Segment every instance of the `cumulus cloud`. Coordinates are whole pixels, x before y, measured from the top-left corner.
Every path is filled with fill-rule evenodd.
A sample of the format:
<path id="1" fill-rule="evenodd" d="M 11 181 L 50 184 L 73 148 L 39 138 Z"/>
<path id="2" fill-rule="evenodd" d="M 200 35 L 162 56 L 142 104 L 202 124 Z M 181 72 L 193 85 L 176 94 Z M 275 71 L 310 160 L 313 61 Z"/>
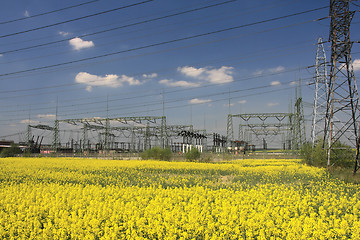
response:
<path id="1" fill-rule="evenodd" d="M 360 71 L 360 59 L 355 59 L 353 62 L 353 67 L 354 71 Z"/>
<path id="2" fill-rule="evenodd" d="M 28 11 L 29 10 L 25 10 L 24 15 L 25 17 L 29 17 L 30 15 Z"/>
<path id="3" fill-rule="evenodd" d="M 194 78 L 197 78 L 201 76 L 206 70 L 205 68 L 197 68 L 189 66 L 184 66 L 186 67 L 178 67 L 177 70 L 186 76 Z"/>
<path id="4" fill-rule="evenodd" d="M 71 34 L 72 33 L 61 31 L 59 31 L 58 34 L 64 37 L 65 37 Z"/>
<path id="5" fill-rule="evenodd" d="M 156 73 L 152 73 L 150 74 L 145 74 L 141 75 L 144 77 L 142 78 L 152 79 L 157 77 L 159 75 Z"/>
<path id="6" fill-rule="evenodd" d="M 37 117 L 39 118 L 54 119 L 56 118 L 56 115 L 52 114 L 38 114 Z"/>
<path id="7" fill-rule="evenodd" d="M 4 54 L 0 54 L 0 57 L 4 56 L 2 55 Z"/>
<path id="8" fill-rule="evenodd" d="M 264 70 L 259 69 L 257 70 L 252 74 L 255 75 L 262 75 L 264 72 Z"/>
<path id="9" fill-rule="evenodd" d="M 69 44 L 71 45 L 73 49 L 78 51 L 79 50 L 86 48 L 89 48 L 94 47 L 94 43 L 91 41 L 87 41 L 80 39 L 82 38 L 75 37 L 77 38 L 74 38 L 70 40 L 69 39 Z"/>
<path id="10" fill-rule="evenodd" d="M 197 68 L 189 66 L 186 66 L 182 67 L 178 67 L 178 71 L 184 75 L 191 78 L 198 80 L 205 81 L 212 83 L 222 84 L 227 83 L 234 81 L 233 76 L 233 67 L 223 66 L 217 69 L 212 68 L 208 67 L 202 68 Z"/>
<path id="11" fill-rule="evenodd" d="M 279 105 L 279 103 L 277 102 L 269 102 L 271 103 L 267 103 L 268 108 L 269 107 L 273 107 Z"/>
<path id="12" fill-rule="evenodd" d="M 87 85 L 86 89 L 87 91 L 91 91 L 93 86 L 97 86 L 116 87 L 114 88 L 121 86 L 126 83 L 127 84 L 132 86 L 133 85 L 139 85 L 143 83 L 143 82 L 135 78 L 124 75 L 108 74 L 104 76 L 101 76 L 90 74 L 86 72 L 79 72 L 76 76 L 75 78 L 75 82 Z"/>
<path id="13" fill-rule="evenodd" d="M 272 73 L 276 73 L 281 72 L 285 70 L 285 67 L 281 66 L 277 66 L 279 67 L 271 68 L 270 67 L 269 72 Z"/>
<path id="14" fill-rule="evenodd" d="M 242 100 L 238 101 L 238 103 L 243 104 L 247 103 L 247 100 Z"/>
<path id="15" fill-rule="evenodd" d="M 256 76 L 257 75 L 270 74 L 279 73 L 285 71 L 285 67 L 281 66 L 278 66 L 278 67 L 263 69 L 258 69 L 252 74 Z"/>
<path id="16" fill-rule="evenodd" d="M 200 85 L 200 83 L 197 83 L 185 81 L 176 81 L 165 79 L 161 80 L 160 79 L 159 83 L 170 87 L 199 87 Z"/>
<path id="17" fill-rule="evenodd" d="M 190 100 L 189 103 L 192 104 L 200 104 L 207 103 L 211 102 L 211 99 L 202 99 L 194 98 Z"/>
<path id="18" fill-rule="evenodd" d="M 280 86 L 281 85 L 280 81 L 273 81 L 269 84 L 272 86 Z"/>
<path id="19" fill-rule="evenodd" d="M 226 107 L 230 107 L 229 106 L 231 107 L 234 106 L 234 103 L 229 103 L 231 104 L 228 103 L 223 105 Z"/>
<path id="20" fill-rule="evenodd" d="M 38 121 L 26 119 L 22 120 L 21 119 L 20 123 L 27 124 L 37 124 L 41 123 Z"/>

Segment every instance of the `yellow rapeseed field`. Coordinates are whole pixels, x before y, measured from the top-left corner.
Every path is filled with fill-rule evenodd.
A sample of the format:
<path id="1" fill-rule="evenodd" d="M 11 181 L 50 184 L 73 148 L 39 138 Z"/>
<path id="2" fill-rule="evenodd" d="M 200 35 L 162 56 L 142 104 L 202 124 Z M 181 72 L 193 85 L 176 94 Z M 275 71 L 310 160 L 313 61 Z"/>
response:
<path id="1" fill-rule="evenodd" d="M 303 165 L 297 160 L 241 160 L 225 163 L 199 163 L 144 161 L 132 161 L 56 158 L 0 158 L 0 239 L 360 239 L 360 189 L 358 185 L 349 184 L 330 178 L 324 170 Z"/>

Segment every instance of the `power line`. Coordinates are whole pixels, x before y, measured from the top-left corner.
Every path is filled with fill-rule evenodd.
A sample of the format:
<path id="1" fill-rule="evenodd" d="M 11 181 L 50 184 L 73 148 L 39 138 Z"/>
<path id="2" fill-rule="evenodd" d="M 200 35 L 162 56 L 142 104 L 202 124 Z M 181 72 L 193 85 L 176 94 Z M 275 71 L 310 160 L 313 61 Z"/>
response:
<path id="1" fill-rule="evenodd" d="M 73 8 L 79 7 L 82 6 L 96 2 L 100 1 L 98 0 L 94 0 L 86 2 L 83 3 L 70 6 L 54 10 L 38 14 L 33 15 L 31 16 L 19 18 L 11 20 L 7 20 L 7 21 L 0 22 L 0 24 L 6 24 L 15 22 L 29 19 L 33 18 L 50 14 L 66 10 Z"/>
<path id="2" fill-rule="evenodd" d="M 197 96 L 179 98 L 166 101 L 165 104 L 176 103 L 182 101 L 190 100 L 194 98 L 201 98 L 208 97 L 225 95 L 226 97 L 219 99 L 215 100 L 211 100 L 212 104 L 214 102 L 224 101 L 229 99 L 228 97 L 229 91 L 213 93 L 214 94 L 197 95 Z M 149 110 L 145 110 L 134 112 L 123 113 L 123 115 L 133 114 L 138 113 L 142 113 L 148 111 L 155 111 L 162 110 L 162 100 L 159 101 L 147 103 L 146 104 L 134 105 L 122 107 L 118 107 L 110 109 L 108 109 L 112 111 L 126 109 L 131 109 L 144 107 L 157 105 L 161 105 L 161 108 L 157 109 Z M 273 88 L 275 87 L 269 84 L 265 85 L 243 89 L 233 90 L 229 93 L 237 93 L 246 91 L 250 91 L 269 88 Z M 292 86 L 278 89 L 274 89 L 267 91 L 260 92 L 257 94 L 272 93 L 292 89 L 298 86 L 297 84 Z M 77 111 L 77 113 L 82 115 L 84 114 L 99 113 L 103 112 L 103 113 L 107 112 L 107 109 L 100 111 L 98 109 L 94 111 L 80 112 Z M 253 96 L 255 95 L 252 92 L 251 94 L 247 94 L 239 96 L 232 96 L 231 99 L 236 99 Z M 194 105 L 189 103 L 170 107 L 169 106 L 164 109 L 180 108 L 191 105 Z M 23 120 L 23 118 L 16 119 L 0 120 L 0 122 L 10 121 Z M 74 115 L 69 113 L 60 115 L 58 116 L 72 116 Z M 290 84 L 294 81 L 289 81 L 287 82 L 282 82 L 282 84 Z M 113 114 L 108 117 L 115 116 L 120 116 Z M 1 126 L 6 124 L 0 124 Z"/>
<path id="3" fill-rule="evenodd" d="M 328 8 L 328 6 L 322 7 L 304 11 L 283 16 L 255 22 L 241 25 L 233 27 L 222 29 L 210 32 L 195 35 L 182 38 L 175 39 L 161 42 L 147 45 L 130 49 L 109 53 L 95 56 L 66 62 L 60 63 L 39 67 L 24 70 L 13 72 L 2 74 L 0 76 L 7 76 L 21 73 L 25 73 L 39 70 L 51 68 L 81 62 L 92 60 L 120 54 L 125 53 L 136 51 L 149 48 L 178 42 L 192 39 L 207 36 L 224 32 L 242 28 L 256 25 L 268 22 L 274 21 L 304 14 L 311 12 L 317 11 L 323 9 Z"/>
<path id="4" fill-rule="evenodd" d="M 48 86 L 44 87 L 39 87 L 27 89 L 20 89 L 8 90 L 0 91 L 0 95 L 2 93 L 8 93 L 23 92 L 40 90 L 47 89 L 57 88 L 70 86 L 79 85 L 83 83 L 67 83 L 69 84 L 64 84 Z M 138 73 L 134 75 L 135 74 L 131 75 L 135 77 L 137 76 L 140 76 L 148 73 Z M 294 47 L 293 48 L 294 44 L 293 42 L 291 45 L 293 49 L 297 49 L 300 47 L 298 46 Z M 269 29 L 271 30 L 260 31 L 263 32 L 267 32 L 275 29 Z M 271 48 L 271 50 L 273 50 L 278 49 L 280 48 Z M 214 61 L 210 61 L 211 63 L 218 62 L 220 62 L 212 60 Z M 279 27 L 281 28 L 277 28 L 274 30 L 285 28 L 283 27 Z M 251 56 L 257 56 L 253 54 L 255 53 L 251 53 Z M 236 55 L 236 58 L 239 58 L 239 56 L 240 55 Z M 288 25 L 284 27 L 292 26 L 294 25 Z M 261 32 L 257 32 L 253 34 L 257 34 Z M 280 52 L 278 51 L 280 50 L 276 50 L 276 53 Z M 14 97 L 21 97 L 19 96 L 11 96 Z M 245 58 L 245 56 L 241 57 L 240 58 Z M 90 84 L 93 81 L 89 81 Z M 262 54 L 263 52 L 265 50 L 262 50 Z M 157 73 L 160 71 L 156 71 Z M 308 22 L 309 21 L 305 22 L 308 23 Z M 248 36 L 248 35 L 249 34 L 245 35 Z M 213 42 L 212 40 L 211 44 Z M 189 45 L 192 46 L 194 45 Z M 174 48 L 177 49 L 179 48 Z M 194 64 L 196 63 L 191 63 Z M 7 79 L 9 78 L 4 78 Z"/>
<path id="5" fill-rule="evenodd" d="M 134 23 L 108 29 L 95 32 L 81 35 L 80 35 L 76 37 L 82 38 L 95 35 L 104 33 L 129 27 L 136 26 L 141 24 L 148 23 L 160 20 L 185 14 L 214 7 L 226 4 L 233 2 L 238 0 L 231 0 L 223 2 L 206 6 L 193 9 L 160 17 L 155 18 Z M 45 43 L 26 47 L 22 48 L 5 51 L 0 53 L 1 54 L 5 54 L 27 50 L 35 48 L 40 47 L 46 46 L 54 44 L 68 41 L 74 38 L 66 38 L 59 40 Z"/>
<path id="6" fill-rule="evenodd" d="M 292 69 L 286 70 L 274 73 L 258 75 L 259 76 L 251 76 L 239 79 L 234 80 L 232 83 L 236 83 L 264 77 L 273 76 L 280 74 L 282 74 L 288 72 L 298 71 L 300 69 L 298 68 L 294 68 Z M 160 94 L 158 93 L 152 93 L 150 94 L 141 94 L 141 96 L 135 96 L 131 95 L 130 97 L 122 97 L 118 99 L 114 99 L 108 101 L 111 102 L 114 102 L 141 98 L 157 96 Z M 164 92 L 164 94 L 172 94 L 180 92 L 188 91 L 197 89 L 198 88 L 203 88 L 221 85 L 221 83 L 213 83 L 211 84 L 203 85 L 199 87 L 190 88 L 184 89 L 180 89 Z M 91 105 L 108 102 L 107 100 L 102 100 L 100 101 L 96 101 L 78 104 L 75 104 L 60 106 L 62 108 L 66 108 L 78 106 Z M 253 90 L 257 88 L 261 88 L 269 86 L 267 85 L 264 86 L 256 87 L 248 89 L 234 90 L 233 89 L 232 93 L 244 91 Z M 53 107 L 45 107 L 41 108 L 32 108 L 31 107 L 32 111 L 38 110 L 42 110 L 53 109 Z M 205 97 L 209 96 L 218 95 L 218 93 L 214 93 L 216 94 L 212 94 L 199 96 L 196 97 Z M 1 111 L 2 113 L 9 112 L 19 112 L 19 110 L 11 110 L 7 111 Z M 307 66 L 302 68 L 303 69 L 307 69 L 312 67 L 314 66 Z M 132 105 L 128 107 L 134 107 L 134 105 Z M 174 101 L 178 101 L 180 99 L 178 99 Z M 151 106 L 154 103 L 150 103 Z M 23 111 L 28 111 L 26 110 L 20 110 Z M 224 92 L 227 93 L 229 92 Z M 222 94 L 224 93 L 219 93 Z M 78 110 L 73 110 L 76 111 Z"/>
<path id="7" fill-rule="evenodd" d="M 155 0 L 147 0 L 142 2 L 141 2 L 124 6 L 117 8 L 111 9 L 106 11 L 100 12 L 93 14 L 88 15 L 81 17 L 76 18 L 65 21 L 60 22 L 43 26 L 35 28 L 17 32 L 0 36 L 0 38 L 3 38 L 21 34 L 39 30 L 55 26 L 63 24 L 80 20 L 108 13 L 120 10 L 127 8 L 144 4 Z"/>

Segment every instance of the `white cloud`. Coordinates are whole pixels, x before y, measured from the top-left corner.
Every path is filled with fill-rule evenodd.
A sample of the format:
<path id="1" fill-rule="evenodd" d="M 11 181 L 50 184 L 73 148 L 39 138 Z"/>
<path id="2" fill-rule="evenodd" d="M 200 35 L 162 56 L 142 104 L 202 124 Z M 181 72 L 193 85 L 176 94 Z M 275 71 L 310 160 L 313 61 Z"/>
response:
<path id="1" fill-rule="evenodd" d="M 24 15 L 25 17 L 29 17 L 30 15 L 28 11 L 29 10 L 25 10 Z"/>
<path id="2" fill-rule="evenodd" d="M 135 79 L 135 78 L 124 75 L 119 76 L 115 74 L 108 74 L 104 76 L 99 76 L 91 74 L 84 72 L 79 72 L 76 76 L 75 78 L 75 82 L 87 85 L 86 90 L 90 92 L 91 91 L 93 86 L 99 86 L 116 87 L 114 88 L 121 86 L 125 83 L 132 86 L 135 85 L 139 85 L 143 83 L 139 80 Z"/>
<path id="3" fill-rule="evenodd" d="M 242 100 L 238 101 L 238 103 L 243 104 L 247 103 L 247 100 Z"/>
<path id="4" fill-rule="evenodd" d="M 282 84 L 278 81 L 273 81 L 269 84 L 272 86 L 279 86 Z"/>
<path id="5" fill-rule="evenodd" d="M 87 41 L 81 39 L 81 38 L 75 37 L 77 38 L 74 38 L 70 40 L 69 39 L 69 44 L 71 45 L 73 49 L 78 51 L 79 50 L 83 49 L 84 48 L 89 48 L 94 47 L 94 43 L 91 41 Z"/>
<path id="6" fill-rule="evenodd" d="M 233 67 L 231 67 L 223 66 L 217 69 L 212 69 L 208 67 L 202 68 L 197 68 L 189 66 L 184 66 L 186 67 L 178 67 L 178 71 L 188 77 L 195 78 L 193 79 L 207 81 L 211 83 L 215 83 L 222 84 L 231 82 L 234 80 L 232 74 L 233 76 Z"/>
<path id="7" fill-rule="evenodd" d="M 177 70 L 186 76 L 194 78 L 197 78 L 201 76 L 206 70 L 205 68 L 198 68 L 187 66 L 183 67 L 178 67 Z"/>
<path id="8" fill-rule="evenodd" d="M 254 73 L 253 71 L 253 75 L 257 76 L 265 74 L 272 74 L 281 72 L 285 71 L 285 67 L 281 66 L 277 66 L 279 67 L 272 68 L 262 69 L 257 69 Z"/>
<path id="9" fill-rule="evenodd" d="M 0 54 L 0 57 L 4 56 L 2 55 L 4 54 Z"/>
<path id="10" fill-rule="evenodd" d="M 279 105 L 279 103 L 275 102 L 276 103 L 271 102 L 266 104 L 268 105 L 266 106 L 273 107 Z"/>
<path id="11" fill-rule="evenodd" d="M 22 120 L 21 119 L 20 123 L 27 124 L 37 124 L 41 123 L 38 121 L 26 119 Z"/>
<path id="12" fill-rule="evenodd" d="M 150 79 L 155 78 L 159 75 L 156 73 L 152 73 L 150 74 L 144 74 L 142 75 L 144 79 L 145 78 Z"/>
<path id="13" fill-rule="evenodd" d="M 233 81 L 233 76 L 232 78 L 233 71 L 233 67 L 229 67 L 223 66 L 219 69 L 213 69 L 208 71 L 208 76 L 207 80 L 208 80 L 212 83 L 228 83 Z"/>
<path id="14" fill-rule="evenodd" d="M 72 33 L 61 31 L 59 31 L 58 34 L 64 37 L 65 37 L 71 34 Z"/>
<path id="15" fill-rule="evenodd" d="M 56 115 L 52 114 L 38 114 L 37 117 L 39 118 L 54 119 L 56 118 Z"/>
<path id="16" fill-rule="evenodd" d="M 230 103 L 230 106 L 228 103 L 223 105 L 226 107 L 230 107 L 229 106 L 231 107 L 234 106 L 234 103 Z"/>
<path id="17" fill-rule="evenodd" d="M 289 85 L 293 86 L 297 84 L 299 82 L 295 81 L 292 81 L 292 83 L 291 81 Z"/>
<path id="18" fill-rule="evenodd" d="M 360 71 L 360 59 L 355 59 L 353 62 L 353 67 L 354 71 Z"/>
<path id="19" fill-rule="evenodd" d="M 255 75 L 262 75 L 264 72 L 264 70 L 259 69 L 257 70 L 252 74 Z"/>
<path id="20" fill-rule="evenodd" d="M 281 72 L 285 70 L 285 67 L 281 66 L 279 66 L 275 68 L 270 68 L 269 71 L 271 73 L 276 73 Z"/>
<path id="21" fill-rule="evenodd" d="M 161 80 L 160 79 L 159 83 L 167 86 L 174 87 L 199 87 L 200 85 L 200 83 L 196 83 L 185 81 L 176 81 L 165 79 Z"/>
<path id="22" fill-rule="evenodd" d="M 195 98 L 193 99 L 192 99 L 188 102 L 191 104 L 200 104 L 207 103 L 211 102 L 211 99 L 201 99 Z"/>

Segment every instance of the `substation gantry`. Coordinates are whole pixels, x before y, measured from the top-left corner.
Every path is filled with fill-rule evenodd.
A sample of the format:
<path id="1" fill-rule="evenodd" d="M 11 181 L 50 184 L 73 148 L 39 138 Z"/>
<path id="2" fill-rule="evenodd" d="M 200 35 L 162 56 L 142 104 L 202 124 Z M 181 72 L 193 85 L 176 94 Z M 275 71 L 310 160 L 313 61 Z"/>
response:
<path id="1" fill-rule="evenodd" d="M 166 120 L 166 116 L 141 116 L 139 117 L 127 117 L 105 118 L 92 118 L 72 119 L 58 120 L 58 122 L 74 125 L 82 125 L 82 138 L 81 149 L 86 150 L 90 148 L 90 142 L 88 138 L 88 133 L 90 130 L 98 132 L 98 142 L 96 146 L 97 150 L 101 149 L 106 151 L 116 149 L 118 149 L 120 144 L 122 149 L 124 149 L 125 140 L 121 142 L 115 141 L 115 138 L 125 138 L 128 145 L 126 149 L 130 151 L 150 149 L 153 143 L 163 148 L 167 147 Z M 127 141 L 130 137 L 130 142 Z M 138 138 L 138 143 L 136 140 Z"/>
<path id="2" fill-rule="evenodd" d="M 294 138 L 303 139 L 299 136 L 300 132 L 296 132 L 296 124 L 299 120 L 299 114 L 289 113 L 246 113 L 242 114 L 228 114 L 227 137 L 227 147 L 232 147 L 234 140 L 233 118 L 238 118 L 243 121 L 239 125 L 239 136 L 240 140 L 246 141 L 250 144 L 254 144 L 252 137 L 254 135 L 257 140 L 263 141 L 263 146 L 265 145 L 264 143 L 269 136 L 273 137 L 279 135 L 283 136 L 283 146 L 280 147 L 284 148 L 285 142 L 288 144 L 288 149 L 294 149 L 298 148 L 298 141 Z"/>
<path id="3" fill-rule="evenodd" d="M 208 135 L 205 130 L 195 130 L 192 125 L 166 125 L 166 117 L 162 116 L 142 116 L 140 117 L 95 118 L 68 119 L 60 120 L 56 119 L 53 127 L 46 125 L 35 125 L 37 126 L 28 125 L 28 135 L 30 136 L 31 132 L 31 128 L 34 128 L 53 132 L 53 136 L 52 145 L 53 151 L 63 150 L 88 151 L 107 151 L 111 150 L 137 152 L 146 150 L 156 146 L 163 148 L 169 147 L 173 151 L 182 151 L 185 145 L 189 148 L 196 146 L 200 150 L 207 149 L 207 141 Z M 64 145 L 60 141 L 60 132 L 70 132 L 69 142 Z M 81 133 L 81 138 L 74 142 L 72 135 L 74 132 Z M 70 125 L 76 127 L 70 127 L 65 125 Z"/>

